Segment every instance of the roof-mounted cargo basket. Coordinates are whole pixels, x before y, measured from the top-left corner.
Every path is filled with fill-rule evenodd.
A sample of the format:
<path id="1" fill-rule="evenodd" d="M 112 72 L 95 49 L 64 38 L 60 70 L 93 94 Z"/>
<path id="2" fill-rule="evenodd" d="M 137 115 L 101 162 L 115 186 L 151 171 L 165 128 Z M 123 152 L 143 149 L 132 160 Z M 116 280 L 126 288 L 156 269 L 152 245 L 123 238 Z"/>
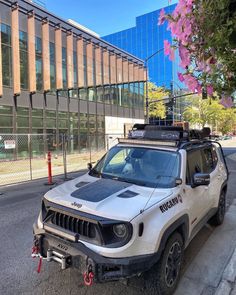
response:
<path id="1" fill-rule="evenodd" d="M 166 126 L 162 126 L 146 124 L 135 124 L 131 130 L 128 135 L 128 139 L 120 139 L 119 142 L 122 143 L 129 143 L 133 142 L 143 144 L 150 144 L 170 146 L 180 146 L 183 142 L 200 141 L 207 139 L 209 140 L 210 136 L 210 128 L 204 128 L 201 130 L 193 130 L 187 131 L 183 129 L 183 127 Z"/>
<path id="2" fill-rule="evenodd" d="M 188 140 L 189 133 L 186 131 L 181 127 L 165 126 L 161 126 L 145 124 L 135 124 L 130 132 L 128 137 L 134 139 L 138 139 L 156 140 L 169 141 L 173 141 Z"/>

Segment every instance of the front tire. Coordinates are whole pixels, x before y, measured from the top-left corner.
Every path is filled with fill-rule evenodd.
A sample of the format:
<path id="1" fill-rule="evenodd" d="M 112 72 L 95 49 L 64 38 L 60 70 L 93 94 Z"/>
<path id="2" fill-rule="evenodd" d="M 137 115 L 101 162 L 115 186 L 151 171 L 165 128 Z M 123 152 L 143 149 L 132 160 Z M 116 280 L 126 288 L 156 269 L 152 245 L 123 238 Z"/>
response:
<path id="1" fill-rule="evenodd" d="M 226 207 L 226 194 L 224 190 L 222 190 L 220 195 L 218 207 L 216 214 L 212 217 L 211 222 L 212 225 L 218 226 L 222 224 L 224 220 L 225 213 Z"/>
<path id="2" fill-rule="evenodd" d="M 173 294 L 176 288 L 179 281 L 184 249 L 182 236 L 176 231 L 168 240 L 164 249 L 160 260 L 153 271 L 152 275 L 153 277 L 151 281 L 149 281 L 150 287 L 149 294 L 168 295 Z M 153 289 L 154 287 L 155 291 Z"/>

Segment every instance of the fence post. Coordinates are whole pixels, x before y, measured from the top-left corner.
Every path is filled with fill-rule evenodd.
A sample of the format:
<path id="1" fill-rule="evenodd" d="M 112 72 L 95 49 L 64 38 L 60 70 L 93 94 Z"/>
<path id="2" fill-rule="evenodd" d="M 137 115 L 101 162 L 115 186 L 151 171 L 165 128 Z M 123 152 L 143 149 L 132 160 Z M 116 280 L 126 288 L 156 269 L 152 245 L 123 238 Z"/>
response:
<path id="1" fill-rule="evenodd" d="M 62 141 L 63 157 L 64 173 L 64 178 L 66 181 L 67 177 L 67 168 L 66 164 L 67 166 L 66 159 L 66 145 L 65 134 L 62 134 Z"/>
<path id="2" fill-rule="evenodd" d="M 52 180 L 52 173 L 51 158 L 51 153 L 52 152 L 48 151 L 47 156 L 48 172 L 48 183 L 45 183 L 45 185 L 54 185 L 54 182 Z"/>
<path id="3" fill-rule="evenodd" d="M 31 180 L 33 179 L 32 174 L 32 155 L 31 140 L 31 136 L 32 135 L 28 134 L 28 147 L 29 155 L 30 169 L 30 180 Z"/>
<path id="4" fill-rule="evenodd" d="M 91 134 L 89 134 L 89 143 L 90 157 L 90 163 L 92 163 L 92 157 L 91 152 L 92 154 L 91 147 Z"/>

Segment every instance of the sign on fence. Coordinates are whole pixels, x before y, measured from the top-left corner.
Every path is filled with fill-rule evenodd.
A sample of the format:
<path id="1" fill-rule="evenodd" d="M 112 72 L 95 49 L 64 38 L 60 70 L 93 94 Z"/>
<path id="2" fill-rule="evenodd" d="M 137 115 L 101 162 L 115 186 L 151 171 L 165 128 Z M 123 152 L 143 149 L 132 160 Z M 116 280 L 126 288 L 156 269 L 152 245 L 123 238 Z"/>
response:
<path id="1" fill-rule="evenodd" d="M 15 149 L 16 145 L 15 140 L 5 140 L 4 143 L 5 149 Z"/>

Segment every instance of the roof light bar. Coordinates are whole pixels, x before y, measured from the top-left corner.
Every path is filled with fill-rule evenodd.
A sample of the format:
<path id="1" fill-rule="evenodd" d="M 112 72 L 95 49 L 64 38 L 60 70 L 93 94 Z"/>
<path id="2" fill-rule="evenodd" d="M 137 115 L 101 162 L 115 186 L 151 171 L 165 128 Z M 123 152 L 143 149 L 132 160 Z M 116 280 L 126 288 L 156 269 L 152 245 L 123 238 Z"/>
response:
<path id="1" fill-rule="evenodd" d="M 156 140 L 138 139 L 131 139 L 118 138 L 119 143 L 127 144 L 131 143 L 129 144 L 145 145 L 160 146 L 173 147 L 177 147 L 177 142 L 175 141 L 164 141 Z"/>

